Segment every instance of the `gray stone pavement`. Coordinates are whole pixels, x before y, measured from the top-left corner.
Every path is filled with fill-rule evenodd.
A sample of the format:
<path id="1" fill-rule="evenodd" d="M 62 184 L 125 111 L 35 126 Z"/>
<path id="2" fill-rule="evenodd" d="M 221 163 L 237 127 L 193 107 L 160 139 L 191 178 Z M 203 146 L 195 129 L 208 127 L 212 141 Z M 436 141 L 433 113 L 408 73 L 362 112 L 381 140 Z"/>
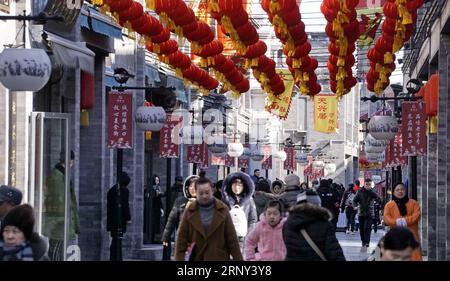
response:
<path id="1" fill-rule="evenodd" d="M 374 249 L 382 237 L 385 233 L 385 231 L 379 228 L 376 234 L 372 230 L 371 237 L 370 246 L 367 251 L 361 252 L 361 241 L 359 232 L 355 232 L 354 234 L 347 234 L 344 232 L 337 232 L 336 236 L 344 252 L 347 261 L 361 261 L 367 259 Z"/>

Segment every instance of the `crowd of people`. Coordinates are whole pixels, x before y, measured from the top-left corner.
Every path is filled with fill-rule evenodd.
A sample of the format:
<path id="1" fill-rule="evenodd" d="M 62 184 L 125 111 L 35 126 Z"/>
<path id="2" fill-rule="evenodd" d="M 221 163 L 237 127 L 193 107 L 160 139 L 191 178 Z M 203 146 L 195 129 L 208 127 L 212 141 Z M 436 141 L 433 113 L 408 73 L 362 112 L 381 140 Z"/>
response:
<path id="1" fill-rule="evenodd" d="M 184 178 L 178 176 L 172 190 L 172 196 L 168 206 L 163 206 L 162 201 L 156 207 L 152 205 L 160 218 L 164 211 L 170 211 L 160 240 L 165 247 L 170 247 L 171 241 L 175 242 L 173 259 L 181 261 L 190 260 L 196 261 L 219 260 L 276 261 L 284 260 L 301 261 L 345 261 L 345 256 L 336 236 L 338 218 L 340 213 L 345 213 L 347 220 L 345 231 L 346 235 L 355 234 L 359 229 L 361 241 L 361 250 L 366 251 L 369 245 L 372 231 L 377 230 L 382 218 L 385 225 L 390 229 L 381 240 L 369 260 L 422 260 L 418 231 L 418 225 L 420 218 L 420 208 L 417 201 L 408 198 L 405 185 L 401 183 L 396 184 L 392 193 L 392 199 L 383 206 L 383 202 L 374 190 L 371 179 L 366 179 L 362 188 L 358 179 L 345 190 L 343 186 L 328 179 L 313 181 L 311 186 L 300 182 L 300 178 L 294 174 L 289 174 L 284 180 L 278 179 L 271 181 L 260 176 L 257 169 L 252 176 L 242 172 L 231 173 L 224 179 L 215 184 L 202 173 Z M 22 192 L 16 188 L 11 186 L 0 186 L 0 260 L 48 260 L 49 242 L 34 232 L 34 212 L 30 205 L 22 204 Z M 130 177 L 124 172 L 121 177 L 122 221 L 114 220 L 117 186 L 113 186 L 108 193 L 108 206 L 107 227 L 112 236 L 111 259 L 115 256 L 116 230 L 119 222 L 123 233 L 131 219 L 128 200 Z M 154 178 L 153 198 L 164 195 L 159 186 L 159 178 Z M 161 222 L 157 221 L 155 227 Z"/>
<path id="2" fill-rule="evenodd" d="M 186 203 L 181 210 L 175 203 L 171 212 L 177 219 L 170 220 L 165 229 L 163 242 L 166 247 L 172 239 L 175 243 L 174 260 L 246 260 L 253 261 L 300 260 L 311 261 L 315 260 L 344 261 L 345 257 L 336 236 L 339 213 L 345 213 L 347 223 L 345 229 L 346 236 L 360 231 L 361 251 L 367 251 L 372 231 L 376 232 L 383 221 L 386 227 L 407 229 L 399 232 L 395 231 L 381 240 L 370 259 L 379 261 L 383 252 L 402 251 L 407 248 L 412 251 L 408 259 L 417 260 L 422 259 L 418 238 L 417 225 L 420 218 L 420 211 L 418 203 L 412 199 L 408 199 L 402 183 L 395 185 L 391 201 L 384 206 L 382 200 L 373 189 L 372 179 L 366 179 L 362 188 L 358 179 L 345 190 L 343 186 L 328 179 L 313 181 L 311 186 L 300 182 L 300 178 L 294 174 L 290 174 L 283 180 L 277 179 L 272 182 L 260 176 L 258 169 L 250 176 L 242 172 L 231 173 L 224 179 L 214 184 L 202 174 L 188 180 L 191 192 L 185 194 L 182 200 Z M 406 240 L 398 245 L 396 235 L 405 235 L 410 232 L 416 243 Z M 205 196 L 200 200 L 198 190 Z M 377 253 L 378 258 L 372 258 Z"/>

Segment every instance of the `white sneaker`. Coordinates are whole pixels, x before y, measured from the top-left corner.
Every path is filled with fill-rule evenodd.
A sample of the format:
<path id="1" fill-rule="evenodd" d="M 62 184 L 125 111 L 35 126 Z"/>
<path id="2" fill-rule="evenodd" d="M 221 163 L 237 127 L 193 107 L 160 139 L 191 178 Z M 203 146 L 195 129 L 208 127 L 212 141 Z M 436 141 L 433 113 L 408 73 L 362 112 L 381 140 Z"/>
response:
<path id="1" fill-rule="evenodd" d="M 360 252 L 362 253 L 367 252 L 367 247 L 366 246 L 362 246 Z"/>
<path id="2" fill-rule="evenodd" d="M 350 234 L 351 232 L 348 230 L 346 230 L 346 234 Z"/>

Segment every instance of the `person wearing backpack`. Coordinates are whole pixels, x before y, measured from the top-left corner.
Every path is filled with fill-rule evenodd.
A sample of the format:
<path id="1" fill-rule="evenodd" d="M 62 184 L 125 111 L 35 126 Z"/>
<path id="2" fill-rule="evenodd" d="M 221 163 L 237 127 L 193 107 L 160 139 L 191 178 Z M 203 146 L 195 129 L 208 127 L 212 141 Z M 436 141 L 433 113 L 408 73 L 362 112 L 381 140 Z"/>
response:
<path id="1" fill-rule="evenodd" d="M 222 190 L 223 194 L 222 199 L 226 205 L 230 208 L 230 214 L 238 236 L 242 251 L 244 244 L 244 239 L 248 232 L 252 230 L 257 221 L 257 213 L 255 204 L 253 199 L 253 195 L 255 188 L 254 184 L 250 177 L 246 174 L 241 172 L 236 172 L 228 175 L 224 181 Z"/>
<path id="2" fill-rule="evenodd" d="M 354 234 L 355 232 L 355 219 L 356 211 L 354 207 L 353 206 L 353 200 L 356 194 L 354 190 L 354 185 L 349 183 L 349 187 L 345 192 L 342 198 L 341 204 L 341 213 L 345 213 L 347 219 L 346 234 Z"/>

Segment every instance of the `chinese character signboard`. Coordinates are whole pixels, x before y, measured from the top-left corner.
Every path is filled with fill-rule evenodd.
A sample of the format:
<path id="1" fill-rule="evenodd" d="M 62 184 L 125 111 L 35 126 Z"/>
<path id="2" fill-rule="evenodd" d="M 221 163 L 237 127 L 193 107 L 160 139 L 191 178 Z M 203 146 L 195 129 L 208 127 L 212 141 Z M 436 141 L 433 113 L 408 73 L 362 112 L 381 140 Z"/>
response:
<path id="1" fill-rule="evenodd" d="M 187 145 L 187 162 L 190 163 L 201 163 L 202 161 L 202 157 L 201 159 L 202 153 L 202 145 Z"/>
<path id="2" fill-rule="evenodd" d="M 249 158 L 246 159 L 238 158 L 238 167 L 241 168 L 249 168 L 250 160 Z"/>
<path id="3" fill-rule="evenodd" d="M 131 92 L 110 92 L 108 96 L 108 148 L 129 149 L 133 149 L 133 128 L 132 124 L 133 112 L 132 113 L 133 105 L 133 97 Z"/>
<path id="4" fill-rule="evenodd" d="M 228 167 L 234 167 L 235 165 L 235 157 L 231 157 L 227 154 L 225 157 L 225 166 Z"/>
<path id="5" fill-rule="evenodd" d="M 212 153 L 211 156 L 211 165 L 218 166 L 224 166 L 225 164 L 225 156 L 218 156 Z"/>
<path id="6" fill-rule="evenodd" d="M 326 133 L 336 133 L 337 125 L 337 99 L 335 95 L 316 95 L 314 98 L 314 127 L 316 131 Z"/>
<path id="7" fill-rule="evenodd" d="M 286 153 L 287 157 L 285 161 L 284 162 L 284 169 L 290 171 L 296 171 L 295 152 L 293 147 L 285 147 L 284 150 Z"/>
<path id="8" fill-rule="evenodd" d="M 277 116 L 281 119 L 286 119 L 288 115 L 293 95 L 294 84 L 294 80 L 292 75 L 289 70 L 285 69 L 277 69 L 277 72 L 283 80 L 285 86 L 285 90 L 282 94 L 275 96 L 270 95 L 267 99 L 265 108 L 269 112 Z"/>
<path id="9" fill-rule="evenodd" d="M 391 153 L 390 158 L 390 166 L 393 167 L 397 166 L 406 165 L 407 163 L 407 158 L 401 155 L 402 147 L 402 135 L 403 134 L 399 133 L 395 136 L 395 139 L 391 141 L 390 147 Z"/>
<path id="10" fill-rule="evenodd" d="M 264 157 L 261 163 L 261 169 L 263 169 L 267 170 L 272 169 L 272 147 L 268 145 L 264 145 L 266 146 L 262 146 L 263 154 L 264 152 Z"/>
<path id="11" fill-rule="evenodd" d="M 424 155 L 426 152 L 426 118 L 425 104 L 422 102 L 403 102 L 402 105 L 402 141 L 402 150 L 401 154 L 404 156 L 413 156 Z"/>
<path id="12" fill-rule="evenodd" d="M 176 129 L 180 124 L 182 120 L 181 118 L 172 116 L 167 114 L 167 120 L 164 126 L 160 131 L 160 158 L 179 158 L 179 144 L 178 146 L 179 141 L 175 141 L 174 137 L 180 137 L 175 133 L 179 130 Z"/>

